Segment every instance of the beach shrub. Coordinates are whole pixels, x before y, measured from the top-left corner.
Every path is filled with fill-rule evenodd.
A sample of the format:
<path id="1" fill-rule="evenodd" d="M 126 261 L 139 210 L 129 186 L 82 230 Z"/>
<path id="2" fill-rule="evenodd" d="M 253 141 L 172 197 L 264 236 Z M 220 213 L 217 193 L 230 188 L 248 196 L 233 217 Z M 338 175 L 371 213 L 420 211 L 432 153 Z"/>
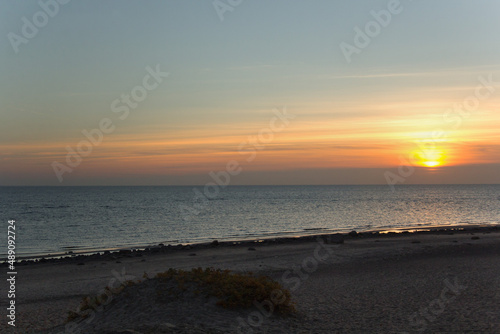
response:
<path id="1" fill-rule="evenodd" d="M 160 280 L 168 282 L 176 282 L 177 286 L 180 291 L 187 291 L 190 287 L 194 295 L 203 294 L 209 296 L 217 297 L 217 305 L 228 309 L 252 307 L 256 302 L 261 303 L 264 301 L 275 301 L 277 292 L 279 292 L 280 298 L 280 302 L 274 304 L 274 311 L 281 314 L 287 314 L 295 311 L 295 307 L 292 301 L 290 292 L 279 283 L 266 276 L 255 276 L 251 272 L 242 274 L 224 270 L 209 268 L 204 269 L 200 268 L 196 268 L 189 271 L 171 268 L 163 273 L 158 273 L 155 277 Z M 170 290 L 166 293 L 175 293 L 175 291 Z"/>
<path id="2" fill-rule="evenodd" d="M 126 287 L 131 286 L 139 282 L 128 280 L 117 287 L 113 289 L 108 286 L 106 286 L 103 293 L 95 296 L 88 296 L 83 298 L 78 308 L 77 312 L 69 311 L 67 320 L 72 321 L 81 318 L 88 318 L 90 311 L 96 311 L 99 306 L 108 304 L 114 295 L 121 293 Z"/>
<path id="3" fill-rule="evenodd" d="M 273 312 L 284 315 L 295 312 L 295 305 L 291 300 L 291 293 L 279 283 L 266 276 L 256 276 L 251 273 L 234 273 L 230 271 L 210 268 L 196 268 L 189 271 L 171 268 L 164 272 L 156 274 L 155 278 L 150 278 L 145 272 L 143 278 L 147 280 L 157 280 L 167 288 L 156 290 L 158 294 L 163 295 L 167 294 L 177 297 L 184 293 L 191 293 L 195 296 L 203 295 L 217 298 L 216 305 L 229 309 L 244 308 L 252 307 L 257 303 L 261 304 L 265 301 L 273 303 Z M 120 294 L 128 287 L 141 282 L 127 281 L 114 289 L 106 287 L 104 293 L 94 296 L 84 297 L 77 311 L 70 311 L 66 320 L 70 321 L 88 317 L 92 312 L 109 303 L 113 296 Z"/>

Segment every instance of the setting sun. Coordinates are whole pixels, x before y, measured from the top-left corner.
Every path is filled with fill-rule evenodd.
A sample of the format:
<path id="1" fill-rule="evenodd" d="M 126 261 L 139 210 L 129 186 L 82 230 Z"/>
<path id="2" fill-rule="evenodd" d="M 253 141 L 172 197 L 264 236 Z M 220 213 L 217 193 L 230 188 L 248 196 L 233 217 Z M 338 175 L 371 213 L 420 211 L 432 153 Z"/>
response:
<path id="1" fill-rule="evenodd" d="M 426 167 L 438 167 L 444 165 L 445 161 L 445 157 L 443 152 L 441 150 L 435 149 L 425 149 L 425 150 L 417 152 L 414 155 L 417 164 Z"/>
<path id="2" fill-rule="evenodd" d="M 436 167 L 440 165 L 441 163 L 438 161 L 425 161 L 423 164 L 428 167 Z"/>

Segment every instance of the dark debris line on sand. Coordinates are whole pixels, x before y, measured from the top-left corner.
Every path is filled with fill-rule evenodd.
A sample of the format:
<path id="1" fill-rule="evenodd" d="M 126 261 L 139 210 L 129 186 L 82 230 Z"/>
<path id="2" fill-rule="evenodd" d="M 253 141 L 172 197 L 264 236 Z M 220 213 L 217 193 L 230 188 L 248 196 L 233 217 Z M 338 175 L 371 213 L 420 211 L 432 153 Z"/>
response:
<path id="1" fill-rule="evenodd" d="M 19 260 L 17 265 L 27 265 L 35 263 L 56 263 L 68 261 L 74 262 L 78 265 L 84 265 L 86 260 L 93 260 L 98 259 L 119 261 L 120 258 L 124 258 L 141 257 L 145 255 L 162 254 L 178 251 L 223 247 L 240 246 L 248 246 L 249 250 L 259 245 L 281 244 L 297 242 L 309 242 L 321 238 L 326 244 L 342 244 L 346 239 L 369 238 L 388 238 L 400 235 L 417 235 L 440 234 L 467 233 L 487 233 L 500 231 L 500 225 L 493 225 L 491 226 L 460 226 L 440 227 L 417 230 L 410 232 L 402 230 L 398 232 L 371 231 L 363 232 L 352 231 L 346 234 L 338 233 L 311 235 L 296 237 L 289 237 L 266 239 L 221 242 L 217 240 L 212 241 L 211 243 L 166 245 L 162 244 L 144 248 L 133 248 L 110 251 L 98 252 L 90 254 L 76 254 L 73 252 L 68 252 L 65 256 L 44 257 L 32 259 Z M 0 266 L 7 266 L 5 259 Z M 476 240 L 480 238 L 475 236 L 471 240 Z"/>
<path id="2" fill-rule="evenodd" d="M 362 242 L 364 253 L 344 263 L 325 263 L 303 280 L 293 296 L 297 303 L 298 314 L 290 318 L 270 317 L 260 328 L 252 328 L 255 333 L 383 333 L 419 332 L 417 324 L 425 324 L 425 331 L 457 333 L 471 331 L 490 333 L 500 333 L 499 317 L 500 311 L 500 245 L 497 232 L 497 228 L 460 231 L 439 230 L 441 231 L 398 234 L 360 233 L 345 235 L 337 239 L 327 236 L 320 237 L 340 253 L 345 252 Z M 235 318 L 248 316 L 249 311 L 237 312 L 208 307 L 205 300 L 196 301 L 190 298 L 154 308 L 147 291 L 131 295 L 129 300 L 123 300 L 116 306 L 103 313 L 93 325 L 108 324 L 113 327 L 88 328 L 87 334 L 131 330 L 144 334 L 149 333 L 234 333 Z M 136 254 L 151 256 L 167 253 L 185 254 L 186 258 L 192 250 L 215 249 L 229 249 L 236 245 L 255 257 L 264 252 L 264 247 L 276 245 L 290 246 L 310 243 L 316 240 L 317 236 L 258 242 L 246 242 L 239 244 L 223 243 L 192 246 L 160 246 L 153 249 L 138 251 L 134 250 L 83 257 L 43 261 L 70 264 L 83 262 L 89 264 L 99 262 L 111 257 L 122 259 L 141 257 Z M 441 313 L 435 314 L 427 310 L 434 300 L 439 299 L 447 281 L 467 286 L 452 302 L 446 303 Z M 128 323 L 113 323 L 127 307 L 133 314 L 139 304 L 142 316 L 125 318 L 133 321 Z M 415 251 L 402 254 L 392 246 L 399 240 L 407 240 L 398 245 Z M 370 245 L 382 245 L 386 252 L 370 255 Z M 62 327 L 52 330 L 38 333 L 59 333 Z M 309 256 L 307 252 L 302 252 L 294 262 L 300 263 L 300 256 Z M 441 245 L 433 246 L 434 242 L 440 235 Z M 421 243 L 411 244 L 416 235 Z M 470 239 L 484 232 L 484 237 Z M 257 252 L 248 252 L 248 248 L 254 248 Z M 372 240 L 385 241 L 377 243 L 367 242 Z M 273 274 L 282 275 L 281 269 Z M 413 238 L 404 239 L 400 237 L 409 236 Z"/>

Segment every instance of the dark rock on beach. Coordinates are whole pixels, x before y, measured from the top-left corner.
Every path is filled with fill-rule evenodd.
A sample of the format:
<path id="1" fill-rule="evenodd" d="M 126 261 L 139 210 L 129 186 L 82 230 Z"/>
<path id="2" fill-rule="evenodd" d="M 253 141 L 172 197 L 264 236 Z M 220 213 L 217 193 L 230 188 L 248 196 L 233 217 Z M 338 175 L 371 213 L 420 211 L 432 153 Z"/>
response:
<path id="1" fill-rule="evenodd" d="M 339 233 L 336 234 L 324 236 L 322 238 L 325 244 L 343 244 L 345 239 L 344 235 L 343 235 Z"/>

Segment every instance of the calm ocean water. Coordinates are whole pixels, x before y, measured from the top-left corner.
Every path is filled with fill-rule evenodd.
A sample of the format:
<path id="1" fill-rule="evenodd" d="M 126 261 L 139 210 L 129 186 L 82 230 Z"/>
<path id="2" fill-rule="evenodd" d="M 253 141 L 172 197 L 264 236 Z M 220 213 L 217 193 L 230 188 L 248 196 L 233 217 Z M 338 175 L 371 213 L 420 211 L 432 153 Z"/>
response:
<path id="1" fill-rule="evenodd" d="M 433 225 L 475 224 L 479 223 L 500 224 L 500 185 L 410 185 L 397 187 L 394 193 L 386 186 L 233 186 L 222 189 L 218 197 L 204 201 L 197 199 L 192 187 L 0 187 L 0 206 L 5 237 L 8 219 L 16 219 L 16 237 L 18 256 L 121 247 L 210 241 L 214 239 L 224 240 L 310 234 L 338 231 L 384 229 Z M 0 241 L 0 258 L 6 258 L 6 237 Z"/>

